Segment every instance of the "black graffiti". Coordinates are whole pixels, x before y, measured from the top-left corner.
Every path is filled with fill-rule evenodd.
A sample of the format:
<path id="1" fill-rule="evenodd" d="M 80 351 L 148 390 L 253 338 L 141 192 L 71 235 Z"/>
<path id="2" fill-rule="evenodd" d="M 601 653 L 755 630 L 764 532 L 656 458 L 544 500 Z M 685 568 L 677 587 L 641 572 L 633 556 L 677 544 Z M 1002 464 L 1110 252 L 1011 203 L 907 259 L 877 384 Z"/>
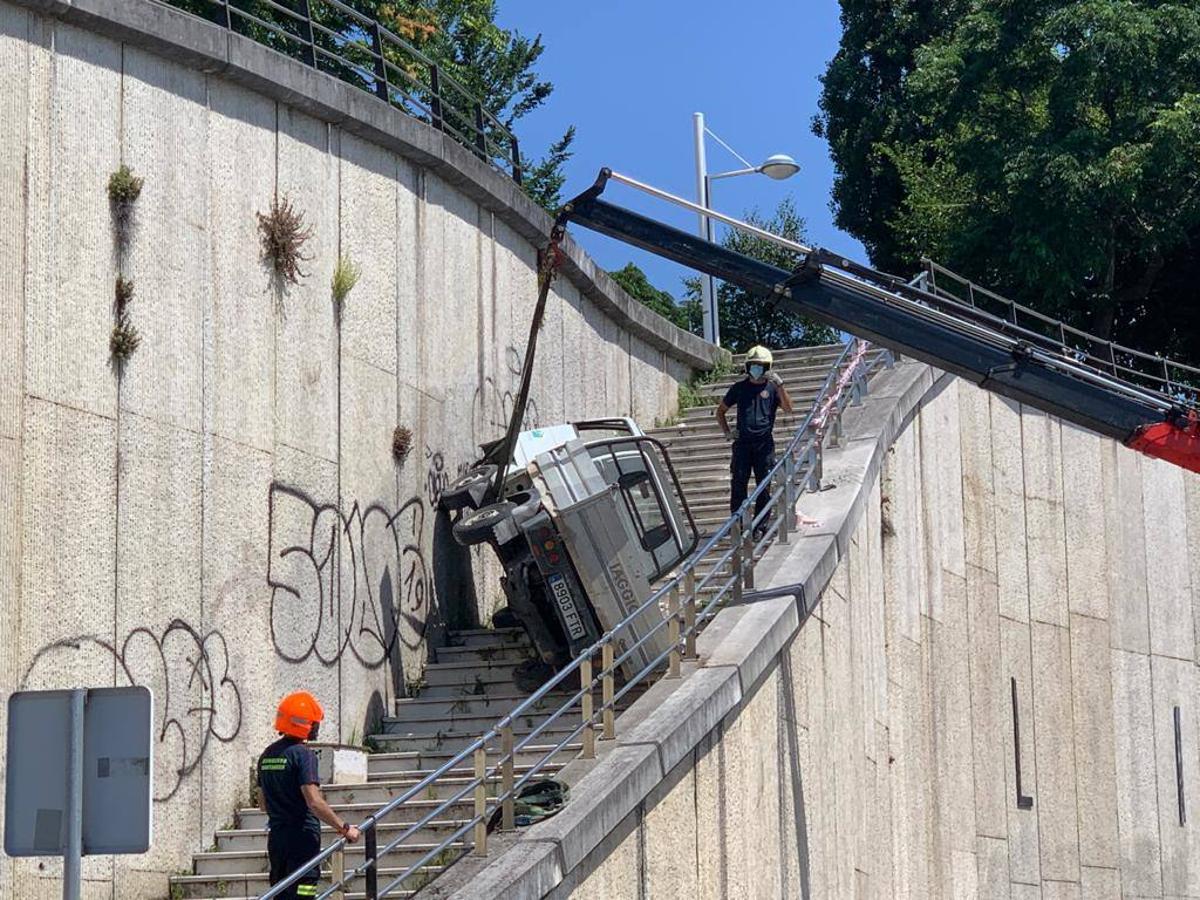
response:
<path id="1" fill-rule="evenodd" d="M 445 454 L 441 451 L 435 451 L 426 445 L 425 452 L 427 463 L 425 488 L 427 500 L 431 508 L 436 508 L 441 495 L 451 483 L 470 469 L 470 463 L 460 462 L 452 469 L 446 465 Z"/>
<path id="2" fill-rule="evenodd" d="M 230 744 L 240 732 L 242 723 L 242 703 L 239 685 L 230 677 L 228 647 L 225 637 L 216 630 L 203 633 L 178 618 L 169 623 L 160 636 L 145 626 L 132 630 L 119 646 L 92 634 L 58 640 L 40 649 L 22 677 L 22 687 L 40 683 L 39 668 L 58 668 L 65 661 L 77 671 L 88 667 L 78 654 L 91 649 L 115 661 L 119 673 L 129 685 L 141 685 L 153 689 L 156 719 L 155 802 L 167 802 L 179 791 L 183 781 L 198 768 L 213 739 Z M 189 735 L 189 725 L 197 734 Z"/>
<path id="3" fill-rule="evenodd" d="M 487 431 L 486 439 L 491 439 L 507 428 L 515 407 L 516 395 L 519 390 L 523 361 L 520 352 L 510 345 L 506 350 L 506 371 L 500 380 L 487 375 L 481 387 L 475 390 L 472 402 L 472 421 Z M 531 395 L 527 400 L 526 409 L 522 425 L 523 430 L 539 428 L 542 424 L 536 399 Z"/>
<path id="4" fill-rule="evenodd" d="M 271 634 L 276 653 L 287 662 L 298 663 L 314 658 L 331 667 L 348 654 L 366 668 L 377 668 L 394 659 L 400 645 L 416 650 L 425 634 L 428 610 L 432 605 L 432 580 L 422 547 L 428 510 L 424 498 L 414 497 L 392 512 L 380 504 L 355 505 L 344 516 L 335 505 L 317 502 L 296 488 L 274 483 L 270 489 L 267 585 L 271 588 L 270 609 Z"/>

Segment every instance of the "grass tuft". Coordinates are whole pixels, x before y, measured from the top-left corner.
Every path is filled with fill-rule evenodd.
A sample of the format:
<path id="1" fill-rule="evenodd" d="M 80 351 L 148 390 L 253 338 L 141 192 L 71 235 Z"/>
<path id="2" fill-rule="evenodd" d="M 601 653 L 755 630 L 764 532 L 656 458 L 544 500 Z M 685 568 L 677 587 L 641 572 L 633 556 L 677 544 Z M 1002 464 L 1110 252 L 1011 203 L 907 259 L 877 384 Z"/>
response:
<path id="1" fill-rule="evenodd" d="M 339 259 L 333 273 L 331 284 L 331 290 L 335 303 L 336 312 L 340 321 L 346 299 L 359 281 L 361 274 L 361 268 L 353 262 L 348 254 L 343 254 Z"/>
<path id="2" fill-rule="evenodd" d="M 304 253 L 304 248 L 313 235 L 313 229 L 305 223 L 303 213 L 296 209 L 287 197 L 273 199 L 269 213 L 257 213 L 261 242 L 262 260 L 270 265 L 281 282 L 295 285 L 309 274 L 301 266 L 309 261 L 313 258 Z"/>
<path id="3" fill-rule="evenodd" d="M 392 449 L 393 457 L 397 463 L 403 463 L 411 451 L 412 447 L 413 434 L 411 430 L 404 426 L 399 425 L 393 430 Z"/>

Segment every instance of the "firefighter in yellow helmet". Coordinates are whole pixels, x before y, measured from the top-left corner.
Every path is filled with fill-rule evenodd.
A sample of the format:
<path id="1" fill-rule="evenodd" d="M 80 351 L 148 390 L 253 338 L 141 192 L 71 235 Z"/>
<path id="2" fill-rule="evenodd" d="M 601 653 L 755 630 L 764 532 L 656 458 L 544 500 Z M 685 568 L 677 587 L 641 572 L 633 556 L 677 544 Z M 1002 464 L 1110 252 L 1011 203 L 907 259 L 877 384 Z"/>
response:
<path id="1" fill-rule="evenodd" d="M 718 422 L 726 438 L 732 442 L 730 511 L 735 513 L 747 499 L 750 474 L 754 473 L 756 485 L 762 483 L 775 463 L 773 430 L 777 412 L 780 408 L 789 413 L 793 410 L 792 402 L 778 374 L 772 371 L 773 359 L 771 352 L 763 346 L 754 346 L 748 352 L 745 361 L 746 377 L 731 386 L 716 410 Z M 755 518 L 768 502 L 770 490 L 769 486 L 756 499 Z M 733 435 L 727 419 L 728 410 L 737 409 L 737 435 Z M 756 537 L 765 531 L 768 522 L 764 519 L 756 528 Z"/>
<path id="2" fill-rule="evenodd" d="M 277 709 L 275 728 L 281 737 L 267 748 L 259 758 L 257 768 L 259 808 L 268 814 L 268 853 L 270 865 L 270 885 L 277 884 L 321 851 L 319 818 L 352 844 L 359 839 L 359 829 L 342 821 L 325 800 L 320 789 L 316 753 L 305 742 L 316 739 L 324 713 L 318 701 L 309 692 L 295 692 L 283 698 Z M 315 867 L 278 897 L 288 899 L 316 897 L 320 867 Z"/>

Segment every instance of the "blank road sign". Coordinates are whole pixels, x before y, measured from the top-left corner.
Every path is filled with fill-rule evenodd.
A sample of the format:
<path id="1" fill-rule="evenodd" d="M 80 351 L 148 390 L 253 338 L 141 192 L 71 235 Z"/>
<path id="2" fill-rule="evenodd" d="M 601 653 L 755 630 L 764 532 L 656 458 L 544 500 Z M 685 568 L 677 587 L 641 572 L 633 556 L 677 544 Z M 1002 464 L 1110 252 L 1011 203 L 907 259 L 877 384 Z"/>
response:
<path id="1" fill-rule="evenodd" d="M 83 722 L 83 854 L 143 853 L 149 850 L 152 819 L 152 696 L 145 687 L 88 689 Z M 71 690 L 16 692 L 9 697 L 4 847 L 9 856 L 56 856 L 66 852 L 68 767 Z"/>

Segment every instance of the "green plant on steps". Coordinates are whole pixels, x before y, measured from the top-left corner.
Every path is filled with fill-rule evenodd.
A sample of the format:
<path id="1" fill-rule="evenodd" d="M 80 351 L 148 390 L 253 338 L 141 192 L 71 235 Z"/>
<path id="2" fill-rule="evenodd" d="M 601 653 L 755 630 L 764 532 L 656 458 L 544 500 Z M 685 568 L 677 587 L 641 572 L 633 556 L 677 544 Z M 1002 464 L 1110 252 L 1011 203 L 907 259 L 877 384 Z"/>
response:
<path id="1" fill-rule="evenodd" d="M 729 375 L 734 371 L 731 359 L 724 355 L 710 370 L 695 376 L 690 380 L 679 385 L 678 394 L 678 409 L 680 414 L 689 409 L 712 404 L 718 399 L 710 389 L 714 384 Z M 677 416 L 673 421 L 669 421 L 667 425 L 678 424 Z"/>
<path id="2" fill-rule="evenodd" d="M 346 299 L 359 281 L 361 274 L 361 268 L 355 264 L 348 254 L 343 254 L 339 258 L 334 270 L 331 282 L 331 291 L 335 304 L 335 313 L 339 322 L 343 314 Z"/>

